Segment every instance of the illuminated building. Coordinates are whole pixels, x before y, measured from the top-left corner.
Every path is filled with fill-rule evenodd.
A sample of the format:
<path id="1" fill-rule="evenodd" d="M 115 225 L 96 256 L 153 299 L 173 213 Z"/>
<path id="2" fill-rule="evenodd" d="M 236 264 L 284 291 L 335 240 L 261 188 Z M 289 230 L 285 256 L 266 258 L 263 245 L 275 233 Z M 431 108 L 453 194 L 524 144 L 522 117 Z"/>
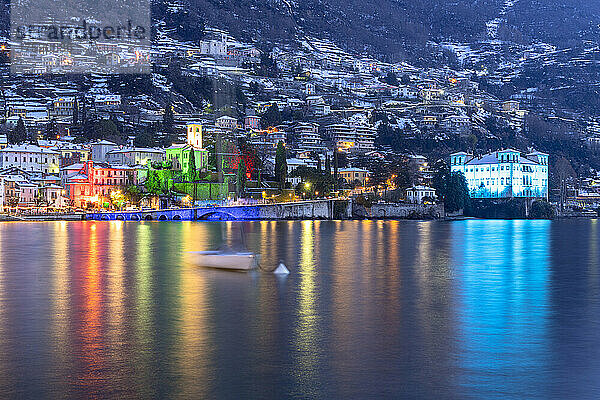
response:
<path id="1" fill-rule="evenodd" d="M 409 203 L 418 204 L 422 204 L 424 199 L 428 198 L 432 200 L 436 199 L 436 190 L 433 188 L 425 186 L 414 186 L 406 190 L 406 198 Z"/>
<path id="2" fill-rule="evenodd" d="M 345 151 L 352 151 L 365 152 L 374 150 L 374 144 L 376 133 L 376 129 L 367 125 L 353 124 L 334 124 L 327 126 L 327 133 L 334 143 L 336 147 Z"/>
<path id="3" fill-rule="evenodd" d="M 173 145 L 165 149 L 166 153 L 166 160 L 172 162 L 172 168 L 176 170 L 187 171 L 188 169 L 190 155 L 190 151 L 193 149 L 195 153 L 194 158 L 196 166 L 196 169 L 200 170 L 208 167 L 208 150 L 194 147 L 188 144 L 173 144 Z"/>
<path id="4" fill-rule="evenodd" d="M 363 186 L 368 179 L 369 174 L 368 170 L 352 167 L 354 168 L 342 168 L 338 170 L 338 174 L 340 178 L 342 178 L 347 182 L 351 184 L 355 182 L 355 181 L 359 181 Z"/>
<path id="5" fill-rule="evenodd" d="M 548 198 L 548 154 L 538 152 L 534 152 L 524 155 L 518 150 L 507 149 L 475 157 L 463 152 L 451 154 L 451 171 L 464 173 L 469 190 L 471 198 L 510 198 L 514 197 L 529 198 Z"/>
<path id="6" fill-rule="evenodd" d="M 50 117 L 72 117 L 74 110 L 76 101 L 75 97 L 71 96 L 67 96 L 65 97 L 56 98 L 51 101 L 50 108 Z"/>
<path id="7" fill-rule="evenodd" d="M 95 163 L 91 160 L 86 163 L 79 163 L 66 167 L 61 170 L 61 179 L 67 191 L 68 196 L 75 207 L 86 207 L 88 203 L 99 204 L 102 198 L 108 198 L 112 190 L 119 190 L 126 186 L 138 184 L 137 171 L 135 168 L 123 165 L 119 166 L 102 163 Z"/>
<path id="8" fill-rule="evenodd" d="M 203 148 L 203 124 L 195 122 L 191 122 L 186 124 L 187 140 L 187 144 L 196 148 Z"/>
<path id="9" fill-rule="evenodd" d="M 44 174 L 54 174 L 59 172 L 59 161 L 60 153 L 52 150 L 29 144 L 23 144 L 8 146 L 0 150 L 0 167 L 5 169 L 11 167 L 16 167 L 25 171 Z"/>
<path id="10" fill-rule="evenodd" d="M 161 162 L 165 160 L 165 151 L 162 149 L 149 148 L 131 147 L 125 147 L 127 148 L 114 149 L 106 153 L 105 158 L 106 162 L 113 164 L 134 166 L 135 165 L 147 165 L 153 162 Z"/>
<path id="11" fill-rule="evenodd" d="M 294 148 L 302 150 L 311 150 L 315 151 L 324 149 L 323 141 L 318 131 L 318 125 L 313 123 L 297 123 L 293 128 Z"/>

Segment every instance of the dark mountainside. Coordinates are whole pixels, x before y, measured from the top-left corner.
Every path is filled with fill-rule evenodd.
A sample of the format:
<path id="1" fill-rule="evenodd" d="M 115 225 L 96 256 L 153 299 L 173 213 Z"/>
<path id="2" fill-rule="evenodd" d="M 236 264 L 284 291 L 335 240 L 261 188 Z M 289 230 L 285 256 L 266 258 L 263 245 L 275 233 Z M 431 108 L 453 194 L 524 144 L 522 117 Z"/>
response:
<path id="1" fill-rule="evenodd" d="M 567 47 L 580 40 L 597 40 L 600 36 L 600 2 L 583 0 L 387 0 L 183 0 L 185 12 L 175 17 L 168 11 L 167 6 L 176 2 L 164 0 L 156 0 L 153 6 L 153 19 L 163 20 L 170 26 L 179 25 L 178 36 L 185 40 L 198 40 L 203 25 L 226 29 L 239 39 L 253 41 L 266 46 L 273 43 L 289 41 L 301 35 L 305 35 L 329 39 L 353 52 L 370 54 L 384 60 L 395 61 L 407 59 L 418 64 L 425 64 L 433 60 L 426 45 L 428 41 L 445 41 L 468 42 L 486 38 L 486 22 L 498 17 L 505 4 L 514 3 L 503 16 L 506 20 L 499 31 L 500 38 L 524 42 L 543 41 Z M 9 20 L 9 0 L 0 0 L 0 34 L 7 35 Z"/>
<path id="2" fill-rule="evenodd" d="M 286 41 L 303 34 L 331 40 L 354 52 L 370 54 L 391 61 L 407 59 L 420 64 L 432 61 L 425 44 L 429 41 L 446 41 L 469 42 L 486 38 L 486 22 L 501 16 L 500 12 L 509 0 L 457 0 L 451 1 L 429 0 L 200 0 L 187 0 L 189 10 L 203 17 L 207 25 L 229 30 L 234 36 L 263 43 Z M 517 40 L 521 42 L 544 41 L 561 46 L 566 46 L 583 39 L 597 40 L 599 36 L 600 2 L 580 0 L 519 0 L 508 8 L 501 30 L 501 39 Z"/>
<path id="3" fill-rule="evenodd" d="M 284 41 L 292 39 L 298 34 L 330 39 L 356 52 L 363 52 L 391 59 L 420 57 L 419 51 L 423 49 L 428 40 L 441 40 L 446 37 L 458 40 L 470 40 L 485 31 L 485 22 L 495 16 L 497 6 L 487 6 L 482 10 L 473 7 L 471 0 L 458 0 L 452 4 L 437 0 L 375 0 L 371 1 L 355 0 L 304 0 L 293 2 L 274 0 L 263 1 L 249 0 L 190 0 L 190 8 L 198 10 L 205 18 L 208 24 L 225 29 L 242 38 L 267 41 Z"/>

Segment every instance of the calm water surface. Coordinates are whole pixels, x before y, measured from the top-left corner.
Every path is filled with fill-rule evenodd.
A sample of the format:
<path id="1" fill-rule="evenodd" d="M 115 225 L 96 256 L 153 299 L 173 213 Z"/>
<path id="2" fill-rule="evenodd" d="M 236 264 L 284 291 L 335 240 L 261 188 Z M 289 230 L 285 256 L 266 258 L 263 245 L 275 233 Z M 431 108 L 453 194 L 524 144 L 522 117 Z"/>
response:
<path id="1" fill-rule="evenodd" d="M 237 223 L 203 222 L 159 223 L 86 222 L 64 223 L 0 223 L 0 398 L 112 397 L 117 398 L 402 398 L 600 398 L 600 225 L 596 220 L 586 221 L 332 222 L 259 222 Z M 281 258 L 292 272 L 284 279 L 268 274 L 229 273 L 195 267 L 188 262 L 184 251 L 215 248 L 224 239 L 236 243 L 242 224 L 247 247 L 262 254 L 263 264 L 274 266 Z"/>

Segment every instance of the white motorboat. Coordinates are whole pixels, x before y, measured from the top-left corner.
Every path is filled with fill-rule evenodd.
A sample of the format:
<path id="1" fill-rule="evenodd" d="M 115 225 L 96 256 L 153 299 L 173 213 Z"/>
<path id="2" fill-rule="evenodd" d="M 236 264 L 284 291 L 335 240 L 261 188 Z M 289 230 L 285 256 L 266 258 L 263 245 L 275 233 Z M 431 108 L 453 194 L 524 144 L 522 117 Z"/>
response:
<path id="1" fill-rule="evenodd" d="M 257 268 L 259 263 L 259 256 L 250 252 L 240 252 L 216 250 L 217 251 L 202 251 L 188 252 L 192 259 L 192 262 L 199 266 L 205 267 L 239 271 L 250 270 Z"/>

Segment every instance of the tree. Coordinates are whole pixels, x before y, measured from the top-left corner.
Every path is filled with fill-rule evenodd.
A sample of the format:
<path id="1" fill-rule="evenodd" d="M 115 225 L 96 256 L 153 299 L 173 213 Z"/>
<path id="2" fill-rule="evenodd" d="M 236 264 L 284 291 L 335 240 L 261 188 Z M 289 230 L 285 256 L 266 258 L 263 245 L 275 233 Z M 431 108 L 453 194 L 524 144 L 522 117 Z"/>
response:
<path id="1" fill-rule="evenodd" d="M 173 107 L 171 103 L 169 102 L 165 107 L 162 123 L 163 125 L 163 129 L 167 136 L 171 136 L 174 135 L 174 122 Z"/>
<path id="2" fill-rule="evenodd" d="M 277 104 L 274 104 L 267 108 L 267 109 L 261 116 L 261 126 L 266 127 L 275 126 L 281 124 L 281 114 Z"/>
<path id="3" fill-rule="evenodd" d="M 78 125 L 79 121 L 79 111 L 77 98 L 75 98 L 74 101 L 72 118 L 72 122 L 73 126 L 74 126 Z"/>
<path id="4" fill-rule="evenodd" d="M 155 196 L 159 195 L 161 192 L 161 180 L 159 175 L 157 171 L 149 169 L 147 178 L 145 184 L 145 188 L 147 192 Z"/>
<path id="5" fill-rule="evenodd" d="M 280 189 L 283 190 L 285 187 L 287 175 L 287 161 L 286 150 L 284 145 L 282 141 L 279 141 L 276 151 L 275 162 L 275 177 L 277 182 L 279 182 Z"/>
<path id="6" fill-rule="evenodd" d="M 27 139 L 27 132 L 23 121 L 20 117 L 17 123 L 17 124 L 13 130 L 9 133 L 8 138 L 10 143 L 12 144 L 16 144 L 25 142 Z"/>
<path id="7" fill-rule="evenodd" d="M 196 168 L 195 153 L 195 149 L 192 147 L 189 155 L 187 173 L 186 173 L 188 181 L 192 182 L 193 192 L 192 199 L 194 205 L 197 198 L 198 181 L 197 183 L 198 173 Z"/>
<path id="8" fill-rule="evenodd" d="M 301 177 L 301 183 L 296 188 L 296 193 L 300 195 L 303 193 L 311 197 L 314 195 L 323 195 L 332 191 L 333 185 L 333 178 L 330 173 L 318 170 L 314 167 L 298 166 L 290 175 L 294 177 Z"/>
<path id="9" fill-rule="evenodd" d="M 58 131 L 56 123 L 56 120 L 53 118 L 46 124 L 46 128 L 44 136 L 46 140 L 53 140 L 57 138 Z"/>
<path id="10" fill-rule="evenodd" d="M 553 219 L 555 216 L 555 212 L 554 208 L 548 201 L 544 200 L 537 200 L 532 203 L 530 214 L 530 218 L 537 219 Z"/>
<path id="11" fill-rule="evenodd" d="M 275 78 L 279 76 L 279 70 L 275 61 L 271 58 L 269 54 L 262 52 L 260 58 L 260 63 L 255 71 L 257 75 L 262 76 L 268 77 Z"/>
<path id="12" fill-rule="evenodd" d="M 154 140 L 155 133 L 154 126 L 150 126 L 144 127 L 137 131 L 134 140 L 134 145 L 137 147 L 152 147 L 155 145 Z"/>
<path id="13" fill-rule="evenodd" d="M 443 160 L 439 160 L 433 165 L 434 174 L 432 182 L 432 186 L 435 188 L 439 199 L 443 200 L 444 196 L 447 191 L 448 178 L 450 174 L 450 169 L 447 163 Z"/>
<path id="14" fill-rule="evenodd" d="M 440 160 L 434 164 L 434 172 L 433 185 L 436 190 L 438 198 L 442 200 L 444 204 L 446 212 L 452 213 L 468 207 L 470 200 L 468 186 L 465 178 L 463 174 L 459 172 L 452 173 L 446 162 Z"/>
<path id="15" fill-rule="evenodd" d="M 452 213 L 466 208 L 470 201 L 468 186 L 464 175 L 460 172 L 455 172 L 450 174 L 444 198 L 445 211 Z"/>
<path id="16" fill-rule="evenodd" d="M 244 159 L 242 158 L 239 163 L 238 165 L 236 181 L 236 189 L 238 197 L 243 197 L 245 192 L 246 180 L 246 165 Z"/>
<path id="17" fill-rule="evenodd" d="M 393 86 L 399 86 L 399 83 L 396 74 L 393 72 L 388 72 L 386 76 L 382 79 L 383 82 Z"/>
<path id="18" fill-rule="evenodd" d="M 555 182 L 554 183 L 559 189 L 559 197 L 560 210 L 562 211 L 564 207 L 568 193 L 568 181 L 576 177 L 576 174 L 573 168 L 567 159 L 561 156 L 556 162 L 554 167 L 554 171 L 553 177 Z"/>
<path id="19" fill-rule="evenodd" d="M 128 185 L 130 186 L 125 187 L 123 191 L 123 194 L 126 200 L 130 203 L 138 206 L 142 198 L 142 194 L 138 186 L 132 185 Z"/>
<path id="20" fill-rule="evenodd" d="M 190 151 L 188 164 L 187 175 L 188 180 L 192 182 L 196 180 L 197 178 L 197 173 L 195 157 L 195 152 L 194 148 L 191 148 Z"/>

